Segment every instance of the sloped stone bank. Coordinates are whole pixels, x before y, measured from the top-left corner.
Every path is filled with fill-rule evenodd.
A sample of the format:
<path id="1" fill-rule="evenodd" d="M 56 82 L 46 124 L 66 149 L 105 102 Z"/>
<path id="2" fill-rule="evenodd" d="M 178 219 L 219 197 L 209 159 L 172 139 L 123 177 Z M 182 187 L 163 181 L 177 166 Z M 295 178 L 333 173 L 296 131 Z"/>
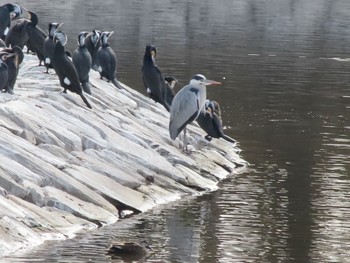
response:
<path id="1" fill-rule="evenodd" d="M 169 114 L 159 105 L 137 92 L 126 86 L 124 90 L 118 90 L 111 84 L 99 79 L 98 74 L 91 72 L 91 78 L 93 97 L 86 95 L 94 109 L 88 109 L 77 94 L 63 94 L 56 74 L 44 74 L 44 67 L 37 67 L 37 58 L 31 55 L 25 55 L 15 89 L 15 95 L 1 94 L 0 101 L 0 256 L 4 256 L 17 250 L 40 244 L 47 239 L 66 239 L 78 231 L 116 222 L 122 209 L 126 209 L 142 212 L 157 205 L 175 200 L 184 195 L 195 194 L 207 190 L 215 190 L 219 180 L 234 172 L 246 163 L 239 157 L 239 148 L 222 140 L 213 140 L 210 144 L 204 141 L 202 131 L 195 125 L 189 126 L 190 142 L 196 150 L 190 154 L 185 154 L 179 149 L 180 140 L 172 141 L 168 134 L 168 122 Z"/>

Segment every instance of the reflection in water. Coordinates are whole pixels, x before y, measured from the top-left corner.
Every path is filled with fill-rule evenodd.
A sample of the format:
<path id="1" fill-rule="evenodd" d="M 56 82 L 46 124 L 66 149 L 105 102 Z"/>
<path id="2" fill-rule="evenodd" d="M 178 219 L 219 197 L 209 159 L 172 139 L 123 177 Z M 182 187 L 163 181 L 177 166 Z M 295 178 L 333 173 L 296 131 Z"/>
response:
<path id="1" fill-rule="evenodd" d="M 96 28 L 116 31 L 111 41 L 119 59 L 118 76 L 121 81 L 145 93 L 141 79 L 141 65 L 145 44 L 152 42 L 159 48 L 157 62 L 166 74 L 170 74 L 179 80 L 179 87 L 184 86 L 193 74 L 201 73 L 213 79 L 223 79 L 222 87 L 208 88 L 208 98 L 221 102 L 226 134 L 240 141 L 244 158 L 252 164 L 249 170 L 222 183 L 222 189 L 214 193 L 167 206 L 95 231 L 79 235 L 74 239 L 38 247 L 27 254 L 5 259 L 8 261 L 27 262 L 39 261 L 62 262 L 112 262 L 105 253 L 110 240 L 127 238 L 146 239 L 156 252 L 146 262 L 346 262 L 350 255 L 350 191 L 349 174 L 350 166 L 349 79 L 350 35 L 348 31 L 350 6 L 350 1 L 311 0 L 307 1 L 210 0 L 174 1 L 170 0 L 122 1 L 103 1 L 103 5 L 90 1 L 63 1 L 56 3 L 17 1 L 38 12 L 43 27 L 53 20 L 66 23 L 62 29 L 74 40 L 79 31 Z M 70 49 L 75 48 L 75 41 L 69 41 Z M 117 258 L 113 262 L 127 262 Z"/>

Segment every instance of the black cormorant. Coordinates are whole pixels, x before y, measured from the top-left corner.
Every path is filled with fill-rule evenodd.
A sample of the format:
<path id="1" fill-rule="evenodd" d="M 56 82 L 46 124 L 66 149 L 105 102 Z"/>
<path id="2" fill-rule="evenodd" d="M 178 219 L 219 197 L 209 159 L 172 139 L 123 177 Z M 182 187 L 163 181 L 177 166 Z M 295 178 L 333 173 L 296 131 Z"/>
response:
<path id="1" fill-rule="evenodd" d="M 170 106 L 175 95 L 175 93 L 174 89 L 178 81 L 177 79 L 171 76 L 166 76 L 164 77 L 166 84 L 166 91 L 164 97 L 165 100 Z"/>
<path id="2" fill-rule="evenodd" d="M 0 52 L 0 91 L 5 91 L 7 90 L 8 74 L 8 67 L 6 63 L 4 62 L 6 59 L 8 54 L 3 52 Z"/>
<path id="3" fill-rule="evenodd" d="M 22 63 L 24 56 L 21 48 L 20 48 L 16 46 L 15 47 L 2 49 L 1 52 L 5 52 L 8 54 L 4 56 L 4 60 L 3 60 L 6 64 L 8 68 L 8 79 L 7 84 L 5 88 L 5 92 L 12 94 L 13 94 L 14 86 L 16 82 L 18 73 L 19 71 L 19 65 Z"/>
<path id="4" fill-rule="evenodd" d="M 64 94 L 68 88 L 68 90 L 79 95 L 87 106 L 89 109 L 91 106 L 85 97 L 81 86 L 79 81 L 79 77 L 77 72 L 73 64 L 66 54 L 64 46 L 66 39 L 62 41 L 62 36 L 66 36 L 61 32 L 57 32 L 54 36 L 53 40 L 55 45 L 54 54 L 51 63 L 55 71 L 59 78 L 60 84 L 64 89 Z"/>
<path id="5" fill-rule="evenodd" d="M 46 73 L 48 73 L 49 68 L 52 68 L 51 61 L 53 57 L 55 46 L 53 42 L 53 39 L 54 35 L 58 30 L 63 23 L 59 23 L 53 22 L 48 24 L 48 35 L 45 39 L 44 44 L 44 53 L 45 57 L 44 64 L 47 70 Z"/>
<path id="6" fill-rule="evenodd" d="M 85 40 L 85 44 L 91 56 L 92 60 L 92 66 L 91 64 L 93 70 L 97 71 L 96 59 L 96 55 L 97 51 L 101 45 L 101 40 L 100 42 L 101 35 L 101 31 L 99 30 L 94 29 L 91 33 L 89 33 Z"/>
<path id="7" fill-rule="evenodd" d="M 101 78 L 106 78 L 108 82 L 111 81 L 116 87 L 121 89 L 122 87 L 116 78 L 117 62 L 116 54 L 115 53 L 109 45 L 108 40 L 113 33 L 113 31 L 109 32 L 110 31 L 106 31 L 101 33 L 101 45 L 96 54 L 96 60 L 97 70 L 100 74 Z"/>
<path id="8" fill-rule="evenodd" d="M 155 58 L 157 53 L 157 48 L 153 45 L 147 45 L 145 51 L 143 62 L 142 70 L 143 76 L 143 81 L 147 92 L 152 99 L 156 102 L 160 103 L 165 107 L 167 111 L 170 111 L 171 102 L 175 95 L 173 89 L 169 86 L 169 82 L 166 81 L 161 71 L 157 66 L 155 62 Z"/>
<path id="9" fill-rule="evenodd" d="M 91 92 L 89 82 L 89 74 L 91 67 L 92 59 L 90 54 L 85 44 L 85 42 L 86 36 L 90 33 L 86 32 L 81 32 L 78 36 L 78 48 L 73 52 L 73 56 L 72 57 L 73 63 L 78 73 L 80 82 L 81 82 L 84 92 L 85 92 L 91 95 Z"/>
<path id="10" fill-rule="evenodd" d="M 213 137 L 214 138 L 222 138 L 232 143 L 235 143 L 236 141 L 230 137 L 224 134 L 221 115 L 221 111 L 219 103 L 215 101 L 206 100 L 205 105 L 201 112 L 196 120 L 199 125 L 207 134 L 205 137 L 206 140 L 211 141 Z"/>
<path id="11" fill-rule="evenodd" d="M 8 3 L 1 6 L 0 7 L 0 38 L 3 40 L 5 40 L 5 38 L 10 28 L 11 22 L 11 20 L 17 17 L 22 14 L 22 10 L 20 6 L 16 4 L 14 4 Z"/>
<path id="12" fill-rule="evenodd" d="M 39 66 L 41 65 L 44 60 L 44 42 L 47 36 L 45 32 L 39 27 L 37 26 L 38 22 L 38 18 L 36 14 L 31 11 L 27 11 L 30 15 L 30 22 L 26 25 L 28 36 L 28 41 L 30 48 L 37 56 L 39 60 Z"/>
<path id="13" fill-rule="evenodd" d="M 27 32 L 27 24 L 31 21 L 25 18 L 23 18 L 15 21 L 13 26 L 10 29 L 7 35 L 6 34 L 5 42 L 6 46 L 10 47 L 11 46 L 17 46 L 21 48 L 23 48 L 27 43 L 29 38 Z"/>

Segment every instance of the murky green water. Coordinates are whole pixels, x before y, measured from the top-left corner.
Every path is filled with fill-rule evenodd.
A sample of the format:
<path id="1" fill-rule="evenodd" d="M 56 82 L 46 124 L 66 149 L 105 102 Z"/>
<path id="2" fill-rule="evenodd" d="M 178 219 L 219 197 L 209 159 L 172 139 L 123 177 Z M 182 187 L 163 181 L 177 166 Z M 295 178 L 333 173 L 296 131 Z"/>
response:
<path id="1" fill-rule="evenodd" d="M 219 191 L 200 197 L 182 201 L 86 234 L 82 234 L 72 240 L 52 243 L 34 249 L 26 254 L 7 258 L 6 262 L 130 262 L 111 258 L 105 254 L 108 243 L 113 239 L 134 238 L 148 240 L 155 252 L 148 262 L 348 262 L 350 257 L 350 119 L 350 2 L 322 0 L 265 0 L 173 1 L 169 0 L 123 1 L 60 1 L 39 1 L 17 1 L 38 12 L 43 27 L 52 20 L 66 23 L 62 29 L 70 36 L 69 45 L 73 49 L 77 32 L 96 28 L 116 31 L 111 40 L 119 60 L 119 80 L 145 93 L 141 79 L 141 65 L 145 44 L 153 42 L 158 48 L 157 62 L 164 73 L 173 75 L 180 80 L 179 88 L 185 85 L 193 74 L 200 73 L 224 83 L 221 87 L 209 88 L 207 96 L 220 102 L 227 133 L 239 141 L 243 157 L 252 164 L 249 170 L 223 182 Z"/>

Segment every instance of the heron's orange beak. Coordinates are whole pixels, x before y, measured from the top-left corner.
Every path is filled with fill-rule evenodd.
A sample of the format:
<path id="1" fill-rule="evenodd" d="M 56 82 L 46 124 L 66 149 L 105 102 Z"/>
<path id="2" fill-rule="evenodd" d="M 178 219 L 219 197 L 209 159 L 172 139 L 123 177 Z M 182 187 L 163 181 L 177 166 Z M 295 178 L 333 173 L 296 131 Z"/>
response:
<path id="1" fill-rule="evenodd" d="M 217 81 L 211 80 L 205 80 L 205 85 L 219 85 L 223 83 Z"/>

